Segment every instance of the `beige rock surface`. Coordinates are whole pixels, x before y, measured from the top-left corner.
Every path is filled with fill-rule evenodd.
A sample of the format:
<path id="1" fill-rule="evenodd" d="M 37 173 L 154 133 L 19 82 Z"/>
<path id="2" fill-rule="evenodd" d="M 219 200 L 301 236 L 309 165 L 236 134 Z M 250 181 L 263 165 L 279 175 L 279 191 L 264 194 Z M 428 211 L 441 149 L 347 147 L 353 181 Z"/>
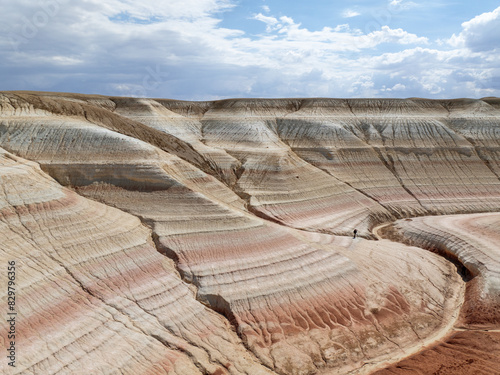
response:
<path id="1" fill-rule="evenodd" d="M 468 281 L 461 315 L 450 331 L 449 336 L 415 355 L 376 373 L 377 375 L 400 374 L 476 374 L 486 375 L 500 374 L 498 363 L 500 355 L 500 284 L 499 279 L 500 241 L 500 215 L 496 213 L 424 217 L 399 221 L 390 226 L 382 227 L 380 232 L 394 239 L 398 238 L 402 241 L 413 243 L 457 260 L 457 264 Z"/>
<path id="2" fill-rule="evenodd" d="M 468 284 L 467 297 L 463 310 L 463 323 L 467 325 L 480 326 L 486 325 L 495 327 L 500 325 L 500 214 L 494 213 L 440 216 L 416 218 L 398 221 L 391 227 L 385 230 L 392 236 L 401 236 L 403 240 L 424 248 L 450 255 L 466 268 L 472 279 Z"/>
<path id="3" fill-rule="evenodd" d="M 40 170 L 37 165 L 0 150 L 0 236 L 1 240 L 0 257 L 3 265 L 9 260 L 16 261 L 16 334 L 17 361 L 15 369 L 8 366 L 6 361 L 0 361 L 0 371 L 5 374 L 44 373 L 93 374 L 128 373 L 182 374 L 225 373 L 243 374 L 268 373 L 246 350 L 227 322 L 195 300 L 193 292 L 180 279 L 172 263 L 156 251 L 149 231 L 137 218 L 118 210 L 84 198 L 62 187 Z M 4 344 L 9 326 L 4 319 L 0 325 L 0 335 Z M 3 272 L 0 283 L 6 285 L 6 276 Z M 2 306 L 6 306 L 6 296 L 2 295 Z"/>
<path id="4" fill-rule="evenodd" d="M 23 330 L 19 360 L 24 372 L 67 373 L 79 370 L 101 373 L 197 373 L 218 374 L 233 373 L 328 374 L 365 373 L 415 352 L 446 334 L 457 318 L 465 287 L 453 264 L 432 252 L 387 241 L 374 241 L 369 229 L 381 222 L 414 215 L 499 211 L 500 183 L 496 170 L 495 125 L 500 113 L 494 101 L 362 100 L 300 99 L 199 102 L 105 97 L 70 94 L 0 93 L 0 147 L 4 148 L 0 178 L 2 238 L 0 253 L 5 261 L 15 255 L 22 262 L 39 262 L 20 276 L 23 286 L 19 296 L 44 294 L 44 302 L 26 296 L 22 319 L 29 329 Z M 355 226 L 363 238 L 349 238 Z M 94 327 L 92 336 L 85 336 L 83 328 Z"/>

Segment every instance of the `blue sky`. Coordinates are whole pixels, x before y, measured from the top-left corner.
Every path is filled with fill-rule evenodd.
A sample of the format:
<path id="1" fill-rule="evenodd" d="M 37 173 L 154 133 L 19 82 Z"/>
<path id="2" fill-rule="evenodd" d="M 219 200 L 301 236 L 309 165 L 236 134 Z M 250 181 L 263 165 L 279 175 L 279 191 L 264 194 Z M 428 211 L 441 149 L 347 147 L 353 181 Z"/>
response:
<path id="1" fill-rule="evenodd" d="M 141 0 L 20 0 L 3 3 L 0 18 L 0 90 L 61 91 L 123 96 L 154 97 L 190 100 L 207 100 L 240 97 L 416 97 L 441 98 L 500 96 L 500 2 L 485 0 L 473 2 L 436 0 L 432 1 L 402 0 L 313 0 L 297 2 L 278 0 Z"/>

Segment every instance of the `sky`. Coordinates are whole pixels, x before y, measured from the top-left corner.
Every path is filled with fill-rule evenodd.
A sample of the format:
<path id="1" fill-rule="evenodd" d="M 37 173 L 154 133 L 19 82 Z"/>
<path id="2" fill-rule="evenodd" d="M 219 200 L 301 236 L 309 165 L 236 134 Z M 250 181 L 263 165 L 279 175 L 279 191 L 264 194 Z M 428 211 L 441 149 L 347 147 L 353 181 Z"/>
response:
<path id="1" fill-rule="evenodd" d="M 418 0 L 310 0 L 306 1 L 260 0 L 0 0 L 0 90 L 30 90 L 190 100 L 210 100 L 247 97 L 273 98 L 286 97 L 343 97 L 406 98 L 413 97 L 444 98 L 500 96 L 500 1 Z"/>

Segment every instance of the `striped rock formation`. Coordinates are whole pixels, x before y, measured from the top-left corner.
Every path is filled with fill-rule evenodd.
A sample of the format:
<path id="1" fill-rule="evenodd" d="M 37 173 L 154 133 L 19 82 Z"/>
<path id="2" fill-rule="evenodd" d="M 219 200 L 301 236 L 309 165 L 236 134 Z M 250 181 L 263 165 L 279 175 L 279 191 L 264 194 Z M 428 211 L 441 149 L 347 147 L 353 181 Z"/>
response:
<path id="1" fill-rule="evenodd" d="M 445 275 L 452 277 L 450 266 L 433 254 L 391 243 L 382 245 L 363 240 L 337 242 L 335 238 L 314 239 L 308 234 L 289 232 L 274 224 L 219 208 L 219 214 L 235 227 L 222 229 L 201 213 L 216 219 L 217 213 L 206 208 L 209 200 L 176 206 L 174 201 L 189 198 L 188 190 L 173 198 L 174 193 L 136 193 L 132 196 L 98 186 L 96 195 L 105 194 L 112 205 L 135 206 L 165 217 L 154 221 L 160 250 L 172 252 L 184 279 L 198 287 L 197 298 L 229 318 L 248 347 L 264 365 L 280 373 L 314 373 L 317 369 L 332 368 L 343 371 L 361 366 L 364 362 L 377 357 L 386 358 L 386 351 L 399 353 L 442 328 L 453 311 L 453 301 L 459 298 L 459 292 Z M 3 260 L 15 259 L 18 267 L 19 348 L 28 353 L 18 364 L 20 371 L 53 373 L 83 370 L 107 373 L 116 367 L 132 373 L 154 372 L 177 373 L 265 373 L 231 331 L 230 323 L 198 303 L 187 285 L 181 282 L 168 259 L 156 252 L 148 231 L 132 216 L 79 196 L 55 183 L 33 164 L 2 151 L 2 239 Z M 417 280 L 428 287 L 415 290 L 401 281 L 411 264 L 419 261 L 422 256 L 427 261 L 408 278 L 408 284 Z M 189 204 L 198 207 L 199 222 L 184 220 L 184 226 L 178 226 Z M 388 257 L 396 267 L 393 273 L 385 270 Z M 160 201 L 173 212 L 169 215 L 157 208 Z M 377 254 L 369 266 L 364 261 L 374 250 Z M 151 206 L 147 209 L 146 194 L 151 194 Z M 162 232 L 162 226 L 174 230 L 175 234 Z M 122 362 L 110 362 L 118 354 Z M 148 360 L 136 362 L 138 356 Z"/>
<path id="2" fill-rule="evenodd" d="M 225 320 L 195 300 L 193 291 L 181 281 L 172 263 L 156 251 L 150 233 L 137 218 L 118 210 L 84 198 L 58 184 L 39 169 L 37 165 L 0 150 L 0 232 L 2 265 L 14 260 L 16 264 L 16 336 L 17 360 L 15 369 L 8 366 L 6 361 L 0 361 L 1 372 L 5 374 L 41 373 L 46 374 L 109 373 L 202 374 L 206 373 L 263 374 L 270 373 L 249 354 Z M 2 341 L 7 338 L 8 325 L 3 320 L 0 326 Z M 6 274 L 2 274 L 2 285 L 6 285 Z"/>
<path id="3" fill-rule="evenodd" d="M 463 310 L 463 324 L 476 326 L 500 326 L 500 214 L 494 213 L 478 214 L 424 217 L 397 221 L 392 227 L 387 230 L 393 238 L 399 236 L 404 241 L 409 242 L 417 246 L 439 252 L 457 259 L 461 265 L 466 268 L 472 279 L 468 284 L 467 297 Z"/>
<path id="4" fill-rule="evenodd" d="M 499 275 L 500 249 L 500 215 L 495 213 L 482 214 L 423 217 L 398 221 L 393 226 L 382 229 L 386 235 L 440 253 L 457 260 L 459 268 L 468 268 L 464 275 L 469 279 L 460 318 L 445 341 L 375 374 L 379 375 L 400 374 L 429 374 L 433 373 L 448 374 L 472 374 L 487 375 L 500 373 L 498 362 L 500 355 L 500 279 Z"/>
<path id="5" fill-rule="evenodd" d="M 102 187 L 77 189 L 79 193 L 131 212 L 151 224 L 160 251 L 175 260 L 183 279 L 197 288 L 197 299 L 229 318 L 249 349 L 267 366 L 280 373 L 315 373 L 320 369 L 331 368 L 342 373 L 359 367 L 374 358 L 385 358 L 386 353 L 403 353 L 424 342 L 428 336 L 441 332 L 456 312 L 455 307 L 461 297 L 460 281 L 450 265 L 432 254 L 389 242 L 380 243 L 361 239 L 355 240 L 291 230 L 254 218 L 247 213 L 224 207 L 187 191 L 142 193 Z M 417 289 L 412 286 L 414 282 L 421 283 Z M 387 271 L 387 261 L 394 267 Z"/>
<path id="6" fill-rule="evenodd" d="M 44 275 L 45 304 L 33 307 L 30 298 L 21 320 L 35 332 L 19 341 L 25 354 L 20 372 L 70 373 L 81 366 L 88 372 L 171 373 L 324 374 L 366 373 L 414 352 L 447 333 L 457 318 L 465 287 L 453 264 L 432 252 L 387 241 L 372 241 L 371 228 L 381 222 L 414 215 L 500 210 L 500 191 L 494 142 L 490 138 L 500 115 L 496 101 L 360 100 L 230 100 L 215 102 L 191 102 L 78 95 L 77 94 L 0 93 L 0 145 L 6 166 L 0 173 L 6 209 L 17 222 L 1 216 L 6 239 L 18 234 L 14 242 L 1 242 L 0 253 L 6 261 L 14 255 L 27 262 L 33 245 L 42 260 L 38 271 L 25 272 L 19 299 Z M 49 345 L 48 330 L 55 324 L 41 322 L 34 312 L 43 314 L 77 293 L 93 301 L 90 310 L 74 302 L 65 326 L 55 328 L 55 346 Z M 108 337 L 117 337 L 111 346 L 124 362 L 116 364 L 107 350 L 97 350 Z M 97 331 L 91 336 L 68 335 L 69 327 L 88 327 L 91 320 Z M 38 204 L 35 218 L 29 202 L 15 196 L 32 195 Z M 78 292 L 60 286 L 60 277 L 69 279 Z M 364 239 L 347 237 L 356 226 Z M 466 127 L 467 118 L 476 121 L 477 132 Z M 19 172 L 32 183 L 20 184 Z M 116 320 L 133 332 L 115 326 Z M 50 363 L 50 367 L 36 367 L 40 363 Z"/>
<path id="7" fill-rule="evenodd" d="M 350 226 L 360 226 L 355 213 L 359 203 L 364 205 L 363 216 L 379 221 L 391 214 L 397 216 L 486 211 L 499 207 L 498 139 L 497 135 L 500 115 L 496 101 L 463 100 L 459 101 L 401 100 L 370 100 L 308 99 L 304 100 L 238 100 L 217 102 L 207 109 L 200 118 L 204 142 L 224 149 L 255 170 L 257 177 L 241 177 L 238 185 L 254 199 L 256 207 L 287 224 L 303 228 L 309 221 L 314 230 L 329 230 L 337 233 Z M 194 104 L 171 102 L 163 103 L 169 109 L 185 116 L 190 116 L 185 107 Z M 338 208 L 327 199 L 328 194 L 341 192 L 342 199 L 332 199 L 343 205 Z M 326 218 L 338 210 L 344 212 L 345 223 Z M 276 148 L 287 156 L 280 157 L 271 155 Z M 260 154 L 264 154 L 262 161 L 250 162 Z M 295 223 L 295 216 L 300 214 L 300 224 Z M 353 190 L 363 195 L 368 200 L 363 200 Z M 305 208 L 295 207 L 298 200 Z M 309 165 L 298 163 L 297 157 Z M 283 195 L 291 199 L 285 203 Z M 307 206 L 315 213 L 308 213 Z M 249 168 L 249 176 L 255 171 Z"/>

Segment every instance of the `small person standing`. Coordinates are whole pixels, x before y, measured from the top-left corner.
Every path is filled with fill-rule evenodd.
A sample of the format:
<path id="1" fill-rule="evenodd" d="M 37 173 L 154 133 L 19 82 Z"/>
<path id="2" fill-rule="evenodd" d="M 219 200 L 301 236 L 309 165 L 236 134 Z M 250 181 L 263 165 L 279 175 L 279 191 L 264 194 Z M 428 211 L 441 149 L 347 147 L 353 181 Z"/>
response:
<path id="1" fill-rule="evenodd" d="M 357 236 L 357 229 L 354 229 L 353 234 L 353 238 L 354 240 Z"/>

